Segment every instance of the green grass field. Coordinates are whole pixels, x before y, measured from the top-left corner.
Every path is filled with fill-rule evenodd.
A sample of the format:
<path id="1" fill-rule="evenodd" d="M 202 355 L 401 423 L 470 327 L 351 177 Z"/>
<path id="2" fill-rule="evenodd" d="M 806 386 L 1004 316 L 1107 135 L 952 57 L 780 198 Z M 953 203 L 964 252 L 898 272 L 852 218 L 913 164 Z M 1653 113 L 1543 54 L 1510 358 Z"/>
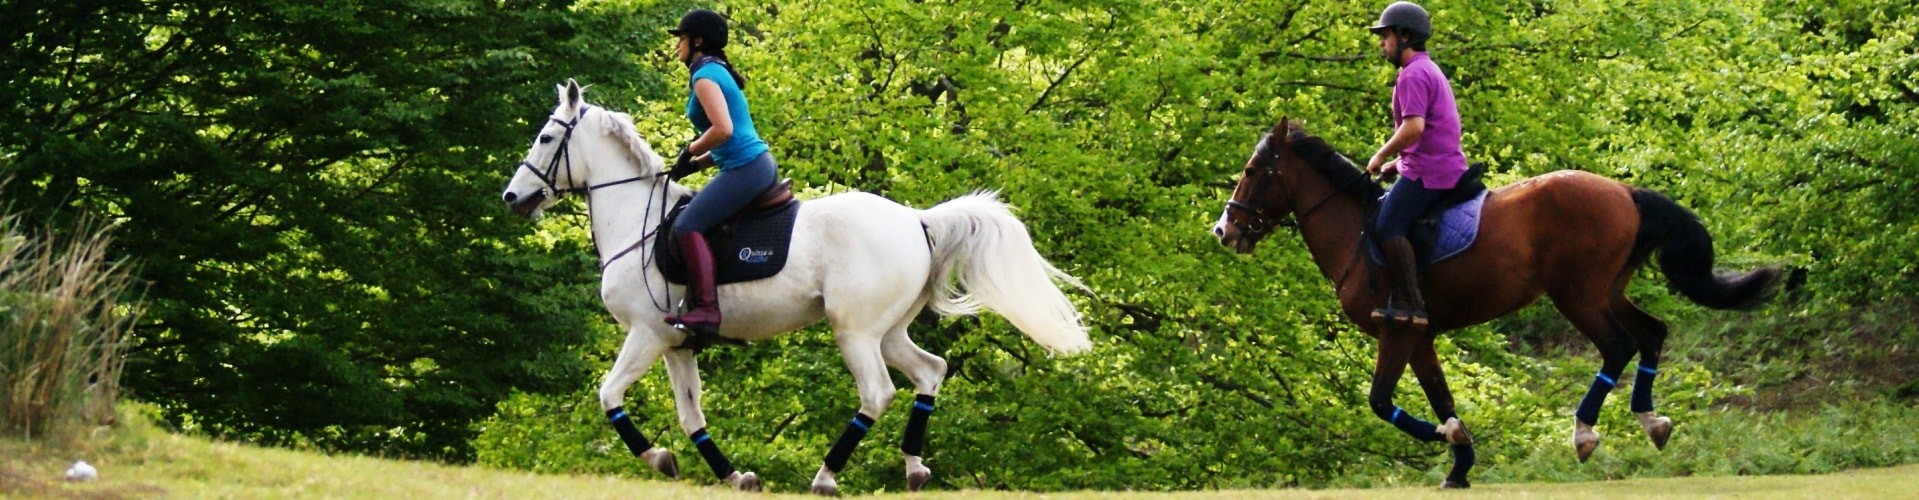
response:
<path id="1" fill-rule="evenodd" d="M 59 445 L 0 439 L 0 497 L 103 497 L 107 498 L 194 497 L 366 497 L 719 498 L 759 498 L 708 486 L 629 478 L 553 475 L 356 456 L 332 456 L 316 453 L 219 442 L 169 433 L 140 418 L 123 418 L 124 425 L 101 429 Z M 1345 490 L 1239 490 L 1169 493 L 1094 492 L 1050 493 L 955 491 L 913 495 L 926 498 L 1106 498 L 1110 497 L 1231 498 L 1460 497 L 1547 497 L 1692 496 L 1874 498 L 1903 497 L 1919 490 L 1919 464 L 1815 476 L 1767 476 L 1640 479 L 1591 483 L 1527 484 L 1482 484 L 1468 492 L 1443 492 L 1429 488 Z M 100 470 L 100 480 L 84 483 L 67 483 L 60 478 L 74 459 L 86 459 Z M 778 494 L 802 494 L 808 477 L 766 478 Z"/>

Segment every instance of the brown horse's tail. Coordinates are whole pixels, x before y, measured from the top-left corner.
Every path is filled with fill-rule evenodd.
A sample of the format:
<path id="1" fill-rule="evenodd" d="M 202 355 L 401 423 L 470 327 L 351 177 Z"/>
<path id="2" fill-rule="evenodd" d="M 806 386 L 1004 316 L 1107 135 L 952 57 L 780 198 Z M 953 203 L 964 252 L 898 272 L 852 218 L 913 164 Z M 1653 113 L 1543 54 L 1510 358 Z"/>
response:
<path id="1" fill-rule="evenodd" d="M 1671 286 L 1696 303 L 1714 309 L 1753 309 L 1765 303 L 1777 293 L 1783 274 L 1778 266 L 1765 267 L 1738 274 L 1724 274 L 1713 270 L 1715 258 L 1712 237 L 1694 213 L 1661 193 L 1636 187 L 1631 194 L 1640 215 L 1640 225 L 1630 262 L 1641 263 L 1656 249 L 1660 252 L 1660 267 Z"/>

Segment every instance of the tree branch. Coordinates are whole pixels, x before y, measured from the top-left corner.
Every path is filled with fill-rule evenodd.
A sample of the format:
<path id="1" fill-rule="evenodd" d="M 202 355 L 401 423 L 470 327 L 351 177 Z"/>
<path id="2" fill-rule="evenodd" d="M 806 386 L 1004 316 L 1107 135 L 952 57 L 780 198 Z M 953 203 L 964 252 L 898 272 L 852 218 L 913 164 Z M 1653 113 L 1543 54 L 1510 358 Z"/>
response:
<path id="1" fill-rule="evenodd" d="M 1026 109 L 1026 113 L 1030 114 L 1035 111 L 1043 105 L 1054 90 L 1061 84 L 1082 64 L 1091 58 L 1094 51 L 1094 47 L 1088 47 L 1085 53 L 1078 60 L 1073 63 L 1054 79 L 1036 100 Z"/>
<path id="2" fill-rule="evenodd" d="M 1103 47 L 1111 35 L 1118 22 L 1118 16 L 1109 12 L 1109 22 L 1106 28 L 1105 36 L 1098 43 L 1087 46 L 1080 58 L 1068 67 L 1050 83 L 1035 102 L 1026 109 L 1026 114 L 1031 114 L 1042 106 L 1054 90 L 1067 80 L 1074 71 L 1093 56 L 1099 47 Z"/>
<path id="3" fill-rule="evenodd" d="M 1271 85 L 1282 86 L 1311 87 L 1315 87 L 1354 92 L 1367 93 L 1372 91 L 1358 86 L 1319 82 L 1300 80 L 1289 80 L 1285 81 L 1271 82 Z"/>

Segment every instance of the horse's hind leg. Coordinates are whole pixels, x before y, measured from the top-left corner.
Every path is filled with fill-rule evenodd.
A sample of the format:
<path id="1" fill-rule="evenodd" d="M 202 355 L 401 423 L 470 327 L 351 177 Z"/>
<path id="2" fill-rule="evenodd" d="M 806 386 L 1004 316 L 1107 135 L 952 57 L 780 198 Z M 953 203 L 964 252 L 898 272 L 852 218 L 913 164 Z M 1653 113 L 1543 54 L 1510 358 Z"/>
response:
<path id="1" fill-rule="evenodd" d="M 1441 488 L 1470 488 L 1468 473 L 1476 461 L 1472 440 L 1463 423 L 1456 415 L 1454 401 L 1444 377 L 1441 365 L 1431 340 L 1415 343 L 1410 364 L 1436 416 L 1443 423 L 1434 431 L 1449 444 L 1454 455 L 1454 464 Z"/>
<path id="2" fill-rule="evenodd" d="M 599 392 L 599 397 L 602 407 L 610 422 L 630 452 L 669 477 L 678 478 L 677 462 L 668 450 L 653 445 L 636 427 L 622 406 L 626 390 L 656 362 L 667 348 L 659 336 L 643 329 L 630 330 L 620 353 L 606 374 Z"/>
<path id="3" fill-rule="evenodd" d="M 860 442 L 893 398 L 896 389 L 891 380 L 881 353 L 881 342 L 885 331 L 879 328 L 849 329 L 836 324 L 836 337 L 848 368 L 856 382 L 861 402 L 860 408 L 828 452 L 812 483 L 811 491 L 816 494 L 832 496 L 838 495 L 837 483 L 834 477 L 845 465 Z"/>
<path id="4" fill-rule="evenodd" d="M 1605 399 L 1616 385 L 1625 365 L 1636 352 L 1632 336 L 1607 306 L 1589 306 L 1595 302 L 1577 300 L 1571 297 L 1553 297 L 1554 302 L 1563 314 L 1596 345 L 1603 357 L 1602 367 L 1577 408 L 1573 442 L 1580 461 L 1584 462 L 1599 445 L 1599 436 L 1592 428 L 1596 424 L 1599 411 Z"/>
<path id="5" fill-rule="evenodd" d="M 910 315 L 887 333 L 882 342 L 882 354 L 887 364 L 904 373 L 913 383 L 917 392 L 904 433 L 901 448 L 905 456 L 905 467 L 909 491 L 919 491 L 931 480 L 931 470 L 923 464 L 922 455 L 926 439 L 925 435 L 928 421 L 934 410 L 935 400 L 946 373 L 947 365 L 943 359 L 918 347 L 907 335 L 907 326 L 911 324 L 914 317 Z"/>
<path id="6" fill-rule="evenodd" d="M 1656 414 L 1652 396 L 1653 386 L 1663 348 L 1669 329 L 1664 322 L 1640 309 L 1623 296 L 1614 301 L 1613 313 L 1628 327 L 1637 341 L 1640 356 L 1633 384 L 1631 399 L 1631 410 L 1657 448 L 1663 450 L 1673 431 L 1672 419 Z"/>
<path id="7" fill-rule="evenodd" d="M 702 382 L 699 375 L 694 351 L 683 349 L 673 349 L 666 353 L 666 367 L 673 391 L 681 425 L 717 478 L 742 491 L 759 491 L 762 487 L 755 473 L 736 470 L 708 432 L 701 405 Z"/>

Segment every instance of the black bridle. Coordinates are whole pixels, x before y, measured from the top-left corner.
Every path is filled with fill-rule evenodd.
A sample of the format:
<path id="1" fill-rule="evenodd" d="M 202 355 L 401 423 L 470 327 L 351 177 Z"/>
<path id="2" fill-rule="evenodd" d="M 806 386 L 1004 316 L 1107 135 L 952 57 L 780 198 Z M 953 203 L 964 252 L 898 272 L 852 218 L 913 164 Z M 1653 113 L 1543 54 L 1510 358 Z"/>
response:
<path id="1" fill-rule="evenodd" d="M 566 131 L 561 135 L 557 148 L 549 160 L 547 168 L 543 171 L 528 161 L 519 162 L 519 167 L 528 170 L 541 181 L 550 198 L 556 198 L 571 192 L 581 192 L 579 188 L 561 188 L 557 183 L 557 175 L 563 162 L 566 167 L 568 178 L 574 179 L 569 150 L 570 138 L 578 123 L 592 107 L 583 105 L 577 114 L 571 121 L 563 121 L 558 118 L 549 117 L 550 122 L 562 126 Z"/>
<path id="2" fill-rule="evenodd" d="M 1273 216 L 1263 208 L 1231 198 L 1227 203 L 1229 212 L 1236 209 L 1249 216 L 1234 225 L 1239 231 L 1257 241 L 1268 235 L 1275 229 L 1282 226 L 1298 228 L 1299 222 L 1347 189 L 1360 178 L 1353 178 L 1301 212 L 1294 203 L 1295 194 L 1279 169 L 1280 155 L 1276 150 L 1262 157 L 1255 157 L 1255 167 L 1263 172 L 1264 177 L 1255 183 L 1248 198 L 1252 200 L 1261 200 L 1260 196 L 1269 183 L 1266 179 L 1273 179 L 1284 193 L 1289 206 L 1285 213 L 1292 214 L 1289 219 L 1287 215 Z"/>
<path id="3" fill-rule="evenodd" d="M 1237 209 L 1251 216 L 1251 222 L 1239 222 L 1234 225 L 1244 235 L 1256 241 L 1261 240 L 1277 227 L 1284 226 L 1299 229 L 1303 220 L 1361 180 L 1374 181 L 1370 175 L 1355 176 L 1338 186 L 1325 197 L 1310 205 L 1303 211 L 1297 209 L 1295 193 L 1279 168 L 1280 154 L 1276 151 L 1269 154 L 1254 157 L 1256 167 L 1268 178 L 1274 179 L 1286 196 L 1290 218 L 1284 216 L 1274 217 L 1262 208 L 1234 199 L 1227 201 L 1228 212 Z M 1365 238 L 1361 238 L 1359 246 L 1354 250 L 1355 256 L 1339 277 L 1327 276 L 1334 284 L 1336 293 L 1343 293 L 1343 285 L 1362 259 L 1358 254 L 1363 251 Z M 1255 183 L 1248 198 L 1252 200 L 1261 200 L 1260 195 L 1268 182 L 1263 178 Z M 1260 160 L 1265 160 L 1262 166 Z"/>
<path id="4" fill-rule="evenodd" d="M 581 193 L 589 196 L 592 191 L 607 187 L 667 176 L 666 171 L 650 175 L 645 175 L 577 188 L 560 188 L 557 182 L 557 176 L 560 166 L 564 164 L 569 179 L 575 179 L 569 153 L 570 138 L 579 122 L 595 106 L 582 106 L 578 114 L 571 121 L 562 121 L 558 118 L 549 118 L 550 122 L 562 126 L 565 130 L 561 137 L 557 148 L 548 162 L 547 168 L 543 171 L 533 164 L 527 161 L 520 162 L 519 167 L 528 170 L 543 183 L 545 191 L 552 193 L 550 197 L 555 198 L 570 193 Z"/>

